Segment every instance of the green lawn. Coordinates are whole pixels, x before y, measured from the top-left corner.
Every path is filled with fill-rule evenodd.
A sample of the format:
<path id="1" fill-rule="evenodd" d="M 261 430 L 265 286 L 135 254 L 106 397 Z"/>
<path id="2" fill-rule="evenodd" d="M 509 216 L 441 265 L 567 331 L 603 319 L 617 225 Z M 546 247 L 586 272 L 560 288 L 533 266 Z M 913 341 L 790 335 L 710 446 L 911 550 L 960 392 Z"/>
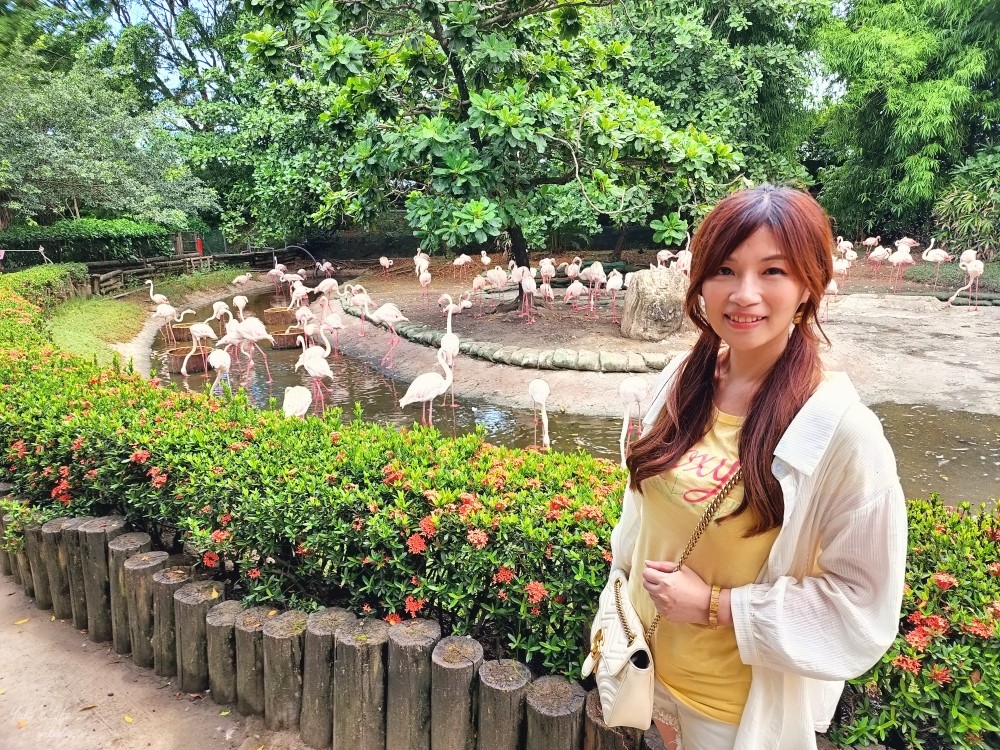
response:
<path id="1" fill-rule="evenodd" d="M 141 331 L 148 315 L 147 307 L 136 301 L 116 300 L 100 297 L 93 297 L 88 299 L 73 298 L 55 308 L 48 323 L 55 345 L 65 351 L 88 357 L 95 356 L 100 364 L 109 364 L 115 352 L 108 344 L 130 340 Z"/>

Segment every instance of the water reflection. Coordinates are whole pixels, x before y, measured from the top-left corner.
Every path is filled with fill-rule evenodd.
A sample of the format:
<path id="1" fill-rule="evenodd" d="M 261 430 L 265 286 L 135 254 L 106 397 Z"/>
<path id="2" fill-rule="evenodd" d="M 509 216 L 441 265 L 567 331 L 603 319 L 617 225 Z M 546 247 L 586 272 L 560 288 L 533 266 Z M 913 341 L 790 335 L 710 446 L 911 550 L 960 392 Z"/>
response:
<path id="1" fill-rule="evenodd" d="M 948 504 L 966 500 L 976 503 L 1000 496 L 1000 417 L 929 407 L 886 403 L 873 406 L 895 451 L 903 488 L 909 498 L 937 491 Z M 330 357 L 334 378 L 326 404 L 340 406 L 349 415 L 360 402 L 364 418 L 407 428 L 420 419 L 420 404 L 401 409 L 397 404 L 408 384 L 398 383 L 364 362 L 341 354 Z M 458 399 L 456 407 L 435 405 L 435 426 L 444 434 L 454 436 L 468 433 L 480 424 L 490 442 L 522 447 L 535 444 L 534 416 L 525 393 L 521 409 L 469 399 Z M 582 449 L 591 454 L 618 461 L 621 424 L 616 418 L 549 413 L 552 450 L 570 452 Z M 259 352 L 256 367 L 248 372 L 234 361 L 233 383 L 246 389 L 252 402 L 262 408 L 279 408 L 285 386 L 310 384 L 307 374 L 292 371 L 301 349 L 271 350 L 266 341 L 262 346 L 268 356 L 273 382 L 268 384 Z M 166 372 L 166 354 L 162 337 L 158 337 L 151 358 L 160 377 L 192 390 L 206 390 L 216 374 L 199 374 L 186 378 Z M 269 294 L 252 299 L 246 309 L 258 315 L 276 300 Z M 211 305 L 198 310 L 198 321 L 212 315 Z"/>

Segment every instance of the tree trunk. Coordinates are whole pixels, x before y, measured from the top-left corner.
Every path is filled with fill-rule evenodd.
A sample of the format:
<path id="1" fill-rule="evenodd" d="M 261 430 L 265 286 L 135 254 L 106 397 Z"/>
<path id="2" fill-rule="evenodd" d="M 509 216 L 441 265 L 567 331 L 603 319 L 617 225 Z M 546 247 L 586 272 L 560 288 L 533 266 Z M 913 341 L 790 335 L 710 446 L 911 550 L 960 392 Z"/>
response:
<path id="1" fill-rule="evenodd" d="M 611 262 L 617 262 L 621 261 L 624 248 L 628 225 L 623 224 L 619 229 L 618 237 L 614 248 L 612 252 Z"/>

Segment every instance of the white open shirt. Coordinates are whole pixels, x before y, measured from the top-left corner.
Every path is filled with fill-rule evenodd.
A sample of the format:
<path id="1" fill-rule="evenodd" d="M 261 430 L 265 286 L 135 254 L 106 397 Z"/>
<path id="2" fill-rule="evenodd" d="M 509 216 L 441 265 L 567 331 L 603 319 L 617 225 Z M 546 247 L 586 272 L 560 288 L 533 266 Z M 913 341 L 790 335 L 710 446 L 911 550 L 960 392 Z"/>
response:
<path id="1" fill-rule="evenodd" d="M 734 746 L 740 750 L 800 750 L 815 746 L 815 733 L 827 730 L 846 679 L 857 677 L 875 665 L 896 638 L 902 601 L 907 544 L 906 507 L 894 459 L 877 417 L 863 404 L 845 373 L 830 373 L 798 413 L 775 448 L 772 470 L 784 494 L 784 524 L 755 583 L 732 589 L 731 602 L 734 627 L 741 660 L 752 667 L 752 683 Z M 612 532 L 613 565 L 630 573 L 634 548 L 642 518 L 642 494 L 626 487 L 621 519 Z M 685 356 L 679 356 L 666 367 L 653 390 L 654 400 L 644 420 L 644 432 L 652 424 L 665 402 L 673 376 Z"/>

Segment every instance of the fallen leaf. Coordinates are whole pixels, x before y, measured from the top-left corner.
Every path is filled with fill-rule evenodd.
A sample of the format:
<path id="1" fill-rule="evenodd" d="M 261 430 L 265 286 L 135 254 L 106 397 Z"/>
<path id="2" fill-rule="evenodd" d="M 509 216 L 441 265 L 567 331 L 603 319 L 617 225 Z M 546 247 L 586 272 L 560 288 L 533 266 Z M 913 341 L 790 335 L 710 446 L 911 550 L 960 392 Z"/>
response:
<path id="1" fill-rule="evenodd" d="M 220 593 L 214 586 L 212 590 L 209 598 L 214 599 L 220 597 Z"/>
<path id="2" fill-rule="evenodd" d="M 53 615 L 51 616 L 50 617 L 50 621 L 54 622 L 56 619 L 57 618 Z"/>
<path id="3" fill-rule="evenodd" d="M 126 714 L 124 717 L 124 721 L 127 723 L 132 724 L 133 722 L 133 717 L 129 715 Z"/>
<path id="4" fill-rule="evenodd" d="M 268 611 L 268 617 L 272 617 L 276 615 L 279 611 L 275 609 Z M 258 750 L 260 750 L 259 747 Z"/>
<path id="5" fill-rule="evenodd" d="M 6 693 L 6 689 L 2 688 L 0 688 L 0 696 L 4 695 Z"/>
<path id="6" fill-rule="evenodd" d="M 18 720 L 16 725 L 19 730 L 24 728 L 27 724 L 28 722 L 25 720 Z"/>
<path id="7" fill-rule="evenodd" d="M 30 621 L 31 617 L 29 617 L 21 619 L 13 623 L 16 625 L 22 625 Z"/>
<path id="8" fill-rule="evenodd" d="M 227 710 L 226 710 L 219 713 L 220 716 L 226 716 L 230 715 L 231 711 Z"/>
<path id="9" fill-rule="evenodd" d="M 255 749 L 258 750 L 264 750 L 266 746 L 262 745 Z"/>
<path id="10" fill-rule="evenodd" d="M 79 711 L 81 712 L 91 710 L 96 708 L 97 706 L 96 704 L 92 704 L 80 708 Z"/>

